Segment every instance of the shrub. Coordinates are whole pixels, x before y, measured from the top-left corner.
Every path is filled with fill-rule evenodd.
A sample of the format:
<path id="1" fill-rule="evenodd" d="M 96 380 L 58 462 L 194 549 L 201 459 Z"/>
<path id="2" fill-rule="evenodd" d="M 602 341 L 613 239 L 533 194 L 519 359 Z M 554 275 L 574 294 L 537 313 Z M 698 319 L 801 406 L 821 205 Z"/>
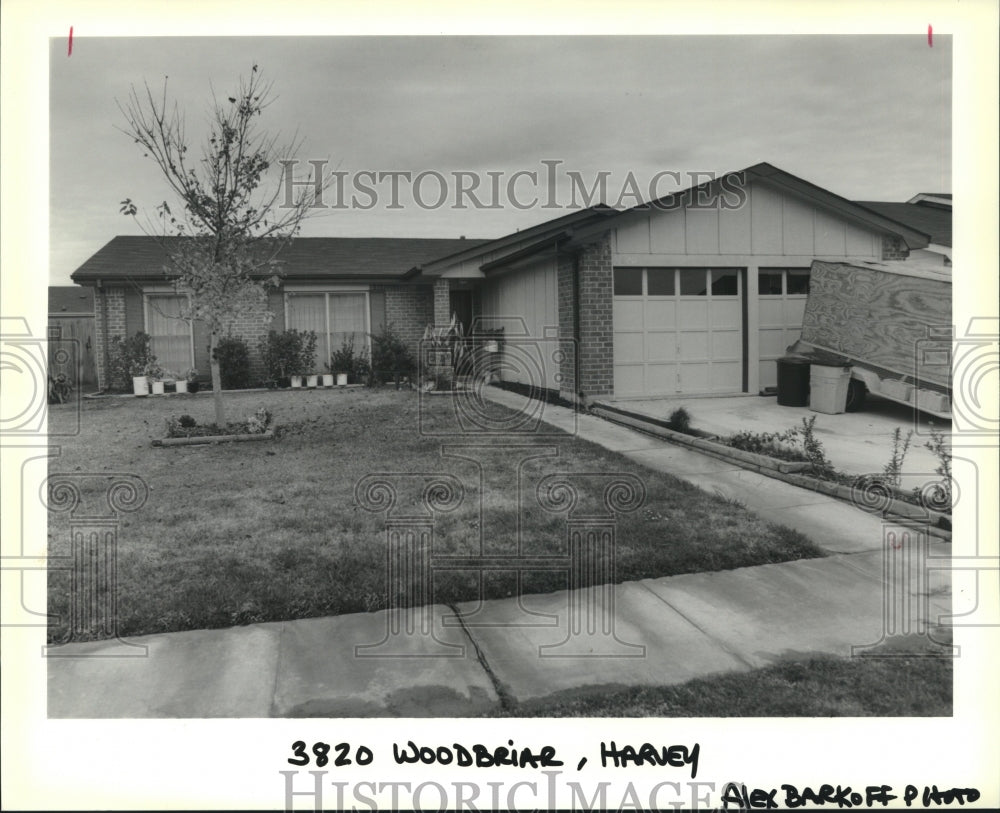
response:
<path id="1" fill-rule="evenodd" d="M 261 341 L 260 348 L 263 361 L 269 379 L 273 381 L 287 378 L 291 375 L 310 374 L 314 369 L 317 338 L 314 331 L 300 331 L 291 329 L 283 332 L 270 331 L 267 336 Z"/>
<path id="2" fill-rule="evenodd" d="M 683 433 L 688 433 L 690 429 L 691 417 L 689 412 L 685 408 L 681 407 L 672 412 L 668 419 L 669 428 L 675 431 Z"/>
<path id="3" fill-rule="evenodd" d="M 139 330 L 133 337 L 112 336 L 109 353 L 111 370 L 110 381 L 111 388 L 118 391 L 131 391 L 133 377 L 145 375 L 156 371 L 156 358 L 150 347 L 151 336 Z"/>
<path id="4" fill-rule="evenodd" d="M 48 374 L 48 404 L 60 404 L 68 402 L 73 389 L 73 384 L 65 373 L 60 372 L 55 375 Z"/>
<path id="5" fill-rule="evenodd" d="M 371 334 L 372 350 L 371 369 L 373 376 L 388 378 L 398 376 L 411 376 L 416 367 L 416 362 L 410 349 L 390 324 L 383 327 L 382 331 L 377 334 Z"/>
<path id="6" fill-rule="evenodd" d="M 371 367 L 365 348 L 356 351 L 353 334 L 349 338 L 345 339 L 340 348 L 333 353 L 327 369 L 332 373 L 346 373 L 348 377 L 348 383 L 364 383 L 370 376 Z"/>
<path id="7" fill-rule="evenodd" d="M 246 342 L 241 337 L 223 337 L 218 342 L 213 354 L 220 366 L 221 385 L 223 389 L 244 389 L 251 386 L 251 371 L 249 349 Z"/>

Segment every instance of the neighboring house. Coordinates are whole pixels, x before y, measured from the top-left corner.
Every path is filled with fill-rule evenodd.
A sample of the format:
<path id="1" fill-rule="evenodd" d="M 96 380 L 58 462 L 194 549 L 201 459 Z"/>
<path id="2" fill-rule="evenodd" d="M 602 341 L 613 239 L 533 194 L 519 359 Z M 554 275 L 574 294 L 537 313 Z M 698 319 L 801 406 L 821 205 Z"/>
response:
<path id="1" fill-rule="evenodd" d="M 313 328 L 324 337 L 320 359 L 344 334 L 377 329 L 384 322 L 393 323 L 415 345 L 427 324 L 446 325 L 454 312 L 464 324 L 504 328 L 502 377 L 555 390 L 571 400 L 756 392 L 776 383 L 776 360 L 799 338 L 812 261 L 900 261 L 932 244 L 929 233 L 763 163 L 624 212 L 601 206 L 577 211 L 492 241 L 325 238 L 299 238 L 281 255 L 286 270 L 281 290 L 271 294 L 272 328 Z M 118 236 L 73 274 L 74 281 L 95 287 L 99 339 L 142 329 L 151 334 L 160 363 L 182 367 L 188 359 L 207 369 L 206 335 L 164 315 L 180 306 L 162 270 L 163 256 L 152 238 Z M 254 323 L 233 326 L 253 347 L 267 327 Z"/>
<path id="2" fill-rule="evenodd" d="M 93 289 L 74 285 L 70 286 L 50 286 L 48 290 L 48 359 L 50 373 L 65 373 L 75 387 L 92 390 L 97 388 L 95 317 Z"/>
<path id="3" fill-rule="evenodd" d="M 951 266 L 952 242 L 952 195 L 943 193 L 920 193 L 904 203 L 869 201 L 856 201 L 860 205 L 876 213 L 927 234 L 931 240 L 927 247 L 910 253 L 910 259 L 920 259 L 946 266 Z"/>

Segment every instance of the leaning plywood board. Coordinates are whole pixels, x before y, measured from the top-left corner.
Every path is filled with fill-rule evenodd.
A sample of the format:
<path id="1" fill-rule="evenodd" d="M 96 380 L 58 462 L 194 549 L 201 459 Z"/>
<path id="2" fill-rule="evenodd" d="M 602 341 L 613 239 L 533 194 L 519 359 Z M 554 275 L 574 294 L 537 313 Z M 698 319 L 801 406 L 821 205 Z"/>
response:
<path id="1" fill-rule="evenodd" d="M 815 260 L 812 265 L 809 292 L 803 319 L 802 340 L 812 346 L 844 355 L 853 361 L 944 388 L 950 388 L 950 327 L 952 323 L 950 275 L 945 272 L 922 273 L 902 268 L 894 269 L 886 263 L 866 267 Z"/>

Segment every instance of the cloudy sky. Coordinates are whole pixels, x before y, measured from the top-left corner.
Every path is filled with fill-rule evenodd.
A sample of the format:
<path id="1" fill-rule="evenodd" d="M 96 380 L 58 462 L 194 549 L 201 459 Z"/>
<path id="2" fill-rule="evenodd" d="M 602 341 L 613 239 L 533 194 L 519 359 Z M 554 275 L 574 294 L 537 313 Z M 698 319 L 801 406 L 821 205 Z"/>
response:
<path id="1" fill-rule="evenodd" d="M 432 207 L 441 190 L 435 176 L 426 176 L 419 190 L 424 206 L 414 205 L 411 183 L 400 179 L 399 209 L 392 209 L 389 181 L 371 183 L 379 197 L 374 208 L 325 209 L 306 224 L 303 234 L 338 236 L 494 237 L 553 218 L 561 212 L 539 204 L 570 202 L 570 172 L 590 186 L 606 171 L 606 203 L 637 204 L 627 187 L 630 173 L 645 197 L 656 173 L 724 172 L 766 161 L 848 198 L 902 201 L 920 191 L 951 191 L 951 38 L 918 36 L 433 37 L 75 38 L 70 57 L 65 39 L 50 40 L 50 282 L 65 285 L 74 269 L 115 235 L 140 232 L 135 224 L 117 212 L 126 197 L 148 209 L 169 195 L 153 164 L 115 127 L 124 124 L 115 100 L 125 100 L 131 84 L 167 85 L 187 117 L 193 142 L 208 113 L 213 90 L 224 100 L 254 62 L 274 84 L 275 101 L 261 123 L 266 130 L 304 139 L 298 158 L 328 161 L 352 185 L 358 172 L 439 172 L 448 183 L 446 204 Z M 477 196 L 492 209 L 455 209 L 456 172 L 470 172 L 482 181 Z M 538 172 L 537 184 L 522 175 L 513 188 L 519 209 L 506 197 L 507 183 L 517 171 Z M 545 161 L 557 161 L 554 191 L 547 188 Z M 662 176 L 656 190 L 662 194 L 678 187 L 671 176 Z M 499 197 L 492 197 L 489 173 L 500 173 Z M 370 195 L 352 196 L 366 206 Z"/>

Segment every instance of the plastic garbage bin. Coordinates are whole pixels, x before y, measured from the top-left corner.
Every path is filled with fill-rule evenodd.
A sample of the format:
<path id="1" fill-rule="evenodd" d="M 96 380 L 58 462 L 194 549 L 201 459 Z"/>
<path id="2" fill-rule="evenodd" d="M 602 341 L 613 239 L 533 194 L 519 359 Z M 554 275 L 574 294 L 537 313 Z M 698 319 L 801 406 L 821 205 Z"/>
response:
<path id="1" fill-rule="evenodd" d="M 810 374 L 810 388 L 809 407 L 812 411 L 829 414 L 840 414 L 846 411 L 847 398 L 851 377 L 850 367 L 812 364 Z"/>
<path id="2" fill-rule="evenodd" d="M 807 406 L 809 402 L 810 374 L 810 365 L 807 359 L 792 356 L 777 359 L 777 404 L 784 406 Z"/>

